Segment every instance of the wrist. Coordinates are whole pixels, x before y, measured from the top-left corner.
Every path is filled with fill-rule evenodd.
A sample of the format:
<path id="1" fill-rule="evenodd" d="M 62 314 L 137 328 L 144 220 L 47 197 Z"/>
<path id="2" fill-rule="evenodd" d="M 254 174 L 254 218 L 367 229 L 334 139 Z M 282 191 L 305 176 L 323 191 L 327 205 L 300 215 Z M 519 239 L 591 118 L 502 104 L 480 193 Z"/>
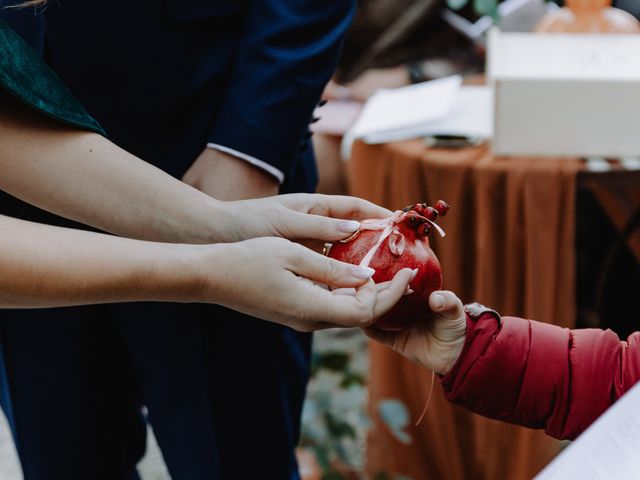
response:
<path id="1" fill-rule="evenodd" d="M 255 216 L 251 214 L 252 205 L 243 200 L 238 201 L 219 201 L 215 206 L 215 219 L 213 228 L 216 230 L 216 236 L 215 243 L 232 243 L 241 241 L 260 236 L 262 236 L 256 227 L 257 225 Z"/>
<path id="2" fill-rule="evenodd" d="M 460 339 L 453 344 L 448 347 L 448 351 L 449 353 L 441 368 L 437 369 L 436 373 L 442 376 L 446 376 L 452 369 L 456 365 L 463 350 L 466 341 L 466 337 L 464 334 Z"/>
<path id="3" fill-rule="evenodd" d="M 466 343 L 467 337 L 467 320 L 466 315 L 450 323 L 447 327 L 434 334 L 438 352 L 440 352 L 438 356 L 440 360 L 438 368 L 433 369 L 439 374 L 444 376 L 449 373 L 458 361 Z"/>
<path id="4" fill-rule="evenodd" d="M 179 240 L 181 243 L 196 244 L 208 244 L 228 241 L 229 234 L 227 226 L 227 215 L 225 207 L 226 202 L 214 198 L 200 192 L 202 201 L 192 204 L 193 212 L 193 221 L 194 227 L 191 234 Z"/>
<path id="5" fill-rule="evenodd" d="M 203 203 L 203 208 L 199 216 L 202 220 L 203 229 L 200 241 L 188 243 L 209 244 L 231 242 L 237 241 L 239 223 L 239 219 L 233 212 L 233 202 L 216 199 L 206 194 L 207 201 Z"/>
<path id="6" fill-rule="evenodd" d="M 155 301 L 188 302 L 203 302 L 207 296 L 205 291 L 209 285 L 212 274 L 206 275 L 207 270 L 217 270 L 211 251 L 215 245 L 157 244 L 152 247 L 148 248 L 148 253 L 139 272 L 139 285 L 142 290 L 148 292 L 150 299 Z"/>
<path id="7" fill-rule="evenodd" d="M 183 278 L 178 279 L 177 290 L 183 292 L 182 296 L 189 302 L 202 303 L 224 304 L 226 290 L 232 285 L 229 259 L 236 258 L 232 251 L 235 244 L 231 243 L 219 244 L 193 246 L 187 246 L 188 250 L 182 253 L 177 263 L 185 274 Z"/>

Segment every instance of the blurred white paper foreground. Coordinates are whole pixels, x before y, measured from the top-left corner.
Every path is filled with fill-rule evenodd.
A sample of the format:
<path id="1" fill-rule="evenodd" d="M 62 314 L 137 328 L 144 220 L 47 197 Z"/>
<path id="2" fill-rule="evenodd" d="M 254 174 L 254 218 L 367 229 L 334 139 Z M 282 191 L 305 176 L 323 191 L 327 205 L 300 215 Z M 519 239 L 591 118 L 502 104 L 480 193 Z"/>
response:
<path id="1" fill-rule="evenodd" d="M 462 83 L 462 76 L 454 76 L 395 89 L 380 89 L 368 99 L 360 116 L 350 133 L 356 138 L 365 138 L 378 134 L 390 134 L 396 131 L 401 137 L 403 132 L 442 117 L 449 113 Z"/>
<path id="2" fill-rule="evenodd" d="M 598 419 L 574 442 L 555 459 L 537 476 L 534 480 L 586 480 L 623 479 L 627 480 L 640 479 L 640 384 L 637 384 L 611 407 Z"/>
<path id="3" fill-rule="evenodd" d="M 342 146 L 342 155 L 345 159 L 349 157 L 353 142 L 358 138 L 369 144 L 388 143 L 438 134 L 478 136 L 483 139 L 491 138 L 493 133 L 492 96 L 490 88 L 485 86 L 461 86 L 461 77 L 455 76 L 393 90 L 381 90 L 369 99 L 355 125 L 345 135 Z"/>
<path id="4" fill-rule="evenodd" d="M 462 86 L 456 94 L 449 112 L 443 117 L 422 123 L 413 127 L 395 131 L 374 133 L 364 136 L 364 142 L 371 144 L 384 143 L 422 137 L 428 135 L 458 135 L 477 136 L 483 139 L 492 138 L 492 112 L 493 108 L 491 90 L 489 86 Z"/>

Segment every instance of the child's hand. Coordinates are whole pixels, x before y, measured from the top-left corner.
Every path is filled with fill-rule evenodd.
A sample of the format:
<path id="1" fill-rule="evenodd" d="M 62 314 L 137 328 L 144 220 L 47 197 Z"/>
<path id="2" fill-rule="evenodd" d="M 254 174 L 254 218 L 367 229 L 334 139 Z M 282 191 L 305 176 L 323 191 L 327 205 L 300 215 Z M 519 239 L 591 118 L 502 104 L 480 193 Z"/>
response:
<path id="1" fill-rule="evenodd" d="M 409 330 L 394 332 L 380 330 L 373 327 L 365 329 L 368 336 L 384 344 L 409 359 L 439 374 L 445 375 L 455 363 L 461 351 L 465 341 L 466 321 L 466 315 L 461 301 L 451 291 L 438 291 L 432 293 L 429 299 L 429 305 L 434 313 L 429 319 L 417 323 Z"/>

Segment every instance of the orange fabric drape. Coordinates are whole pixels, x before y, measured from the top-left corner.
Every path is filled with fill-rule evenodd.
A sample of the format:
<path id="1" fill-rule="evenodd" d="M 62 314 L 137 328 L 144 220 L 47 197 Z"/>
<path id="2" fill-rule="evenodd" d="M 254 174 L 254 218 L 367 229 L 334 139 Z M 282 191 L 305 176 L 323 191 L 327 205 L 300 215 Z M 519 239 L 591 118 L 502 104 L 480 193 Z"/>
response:
<path id="1" fill-rule="evenodd" d="M 433 237 L 432 245 L 442 264 L 446 288 L 455 291 L 464 302 L 478 301 L 503 313 L 571 327 L 575 320 L 575 258 L 574 239 L 576 179 L 580 164 L 579 159 L 494 158 L 485 146 L 459 150 L 427 149 L 419 140 L 385 145 L 367 145 L 357 141 L 348 165 L 350 193 L 393 209 L 424 201 L 432 204 L 441 197 L 452 206 L 449 215 L 439 221 L 448 234 L 444 239 Z M 529 430 L 480 417 L 445 402 L 438 385 L 423 424 L 407 429 L 414 440 L 408 446 L 399 442 L 379 420 L 376 407 L 381 399 L 398 398 L 406 403 L 415 420 L 424 405 L 431 378 L 429 373 L 379 345 L 371 344 L 370 410 L 374 423 L 368 443 L 368 472 L 372 475 L 383 470 L 390 474 L 405 475 L 414 480 L 431 479 L 529 479 L 559 451 L 560 444 L 540 431 Z"/>

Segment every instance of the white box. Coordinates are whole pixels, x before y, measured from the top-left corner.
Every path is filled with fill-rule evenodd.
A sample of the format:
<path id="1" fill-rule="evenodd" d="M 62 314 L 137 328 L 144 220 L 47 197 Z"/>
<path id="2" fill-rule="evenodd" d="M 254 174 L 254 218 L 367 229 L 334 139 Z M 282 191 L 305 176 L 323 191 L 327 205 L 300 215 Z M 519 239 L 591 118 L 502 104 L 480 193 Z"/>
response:
<path id="1" fill-rule="evenodd" d="M 640 155 L 640 35 L 602 35 L 502 33 L 496 29 L 490 32 L 487 68 L 489 80 L 494 90 L 494 153 L 501 155 L 573 156 L 594 156 L 615 157 Z"/>

